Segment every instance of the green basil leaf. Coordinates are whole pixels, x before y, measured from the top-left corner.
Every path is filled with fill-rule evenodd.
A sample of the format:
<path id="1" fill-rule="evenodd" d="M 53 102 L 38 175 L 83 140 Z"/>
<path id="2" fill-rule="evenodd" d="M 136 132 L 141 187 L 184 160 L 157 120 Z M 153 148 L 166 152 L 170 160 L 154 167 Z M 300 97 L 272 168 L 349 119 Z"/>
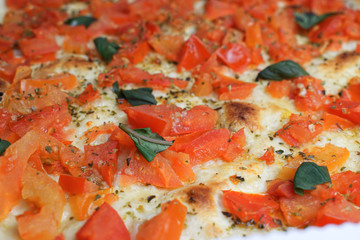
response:
<path id="1" fill-rule="evenodd" d="M 5 140 L 0 139 L 0 156 L 4 154 L 6 150 L 11 144 L 11 143 Z"/>
<path id="2" fill-rule="evenodd" d="M 113 55 L 117 53 L 120 48 L 117 44 L 113 42 L 109 42 L 106 38 L 102 37 L 97 37 L 99 38 L 94 39 L 94 43 L 96 47 L 97 50 L 103 59 L 108 63 L 111 61 Z"/>
<path id="3" fill-rule="evenodd" d="M 119 126 L 124 132 L 128 134 L 133 141 L 134 141 L 135 145 L 139 151 L 148 162 L 151 162 L 158 153 L 163 151 L 165 150 L 173 144 L 173 141 L 167 141 L 159 135 L 156 133 L 151 132 L 150 128 L 135 129 L 131 129 L 125 125 L 120 123 Z"/>
<path id="4" fill-rule="evenodd" d="M 255 81 L 257 81 L 260 79 L 272 80 L 279 81 L 286 79 L 291 79 L 297 77 L 309 75 L 299 64 L 291 60 L 285 60 L 274 64 L 267 67 L 258 74 Z"/>
<path id="5" fill-rule="evenodd" d="M 313 162 L 303 162 L 298 168 L 295 174 L 294 179 L 294 192 L 300 195 L 303 195 L 303 190 L 312 190 L 316 189 L 315 185 L 323 184 L 321 183 L 331 182 L 331 180 L 329 172 L 327 167 L 325 166 L 320 166 Z"/>
<path id="6" fill-rule="evenodd" d="M 119 89 L 119 85 L 116 81 L 113 85 L 113 90 L 116 95 L 117 95 L 118 99 L 126 99 L 132 106 L 147 105 L 156 105 L 157 103 L 156 99 L 155 98 L 152 93 L 153 89 L 151 88 L 140 88 L 136 89 L 128 90 Z"/>
<path id="7" fill-rule="evenodd" d="M 68 18 L 64 23 L 67 25 L 74 26 L 78 26 L 83 25 L 87 28 L 94 22 L 97 20 L 97 19 L 90 16 L 77 16 L 79 17 Z"/>
<path id="8" fill-rule="evenodd" d="M 334 15 L 341 14 L 341 12 L 333 12 L 320 15 L 317 15 L 311 12 L 307 12 L 301 13 L 294 12 L 295 20 L 300 27 L 307 30 L 329 17 Z"/>

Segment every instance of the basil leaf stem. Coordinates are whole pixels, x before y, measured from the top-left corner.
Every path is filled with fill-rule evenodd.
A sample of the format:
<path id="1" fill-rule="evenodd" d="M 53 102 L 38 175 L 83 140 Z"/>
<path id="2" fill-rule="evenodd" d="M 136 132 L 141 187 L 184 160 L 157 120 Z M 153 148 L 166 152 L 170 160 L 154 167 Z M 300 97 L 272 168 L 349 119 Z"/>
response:
<path id="1" fill-rule="evenodd" d="M 286 80 L 291 79 L 296 77 L 305 76 L 309 75 L 299 64 L 291 60 L 285 60 L 271 65 L 267 67 L 259 73 L 255 80 L 256 82 L 260 79 L 271 80 L 280 81 L 286 79 Z"/>
<path id="2" fill-rule="evenodd" d="M 326 13 L 321 15 L 317 15 L 311 12 L 306 12 L 302 13 L 294 12 L 294 15 L 296 23 L 302 28 L 307 30 L 311 28 L 322 21 L 329 17 L 335 15 L 343 13 L 341 12 L 334 12 Z"/>
<path id="3" fill-rule="evenodd" d="M 83 25 L 87 28 L 94 22 L 97 20 L 97 19 L 90 16 L 77 16 L 79 17 L 68 18 L 64 23 L 67 25 L 74 26 L 78 26 Z"/>
<path id="4" fill-rule="evenodd" d="M 331 180 L 329 172 L 327 167 L 325 166 L 320 166 L 313 162 L 303 162 L 298 168 L 295 174 L 294 179 L 294 192 L 300 195 L 303 195 L 303 190 L 312 190 L 316 189 L 316 185 L 322 184 L 327 182 L 331 182 Z"/>

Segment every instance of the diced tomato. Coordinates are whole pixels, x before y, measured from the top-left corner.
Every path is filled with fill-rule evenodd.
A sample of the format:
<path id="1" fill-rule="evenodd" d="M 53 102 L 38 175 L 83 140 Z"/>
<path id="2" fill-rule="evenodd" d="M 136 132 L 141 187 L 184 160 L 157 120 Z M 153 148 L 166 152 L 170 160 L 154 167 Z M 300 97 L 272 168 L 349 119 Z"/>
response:
<path id="1" fill-rule="evenodd" d="M 230 140 L 228 147 L 222 157 L 223 160 L 230 162 L 234 160 L 238 157 L 241 156 L 244 151 L 243 147 L 246 145 L 246 137 L 244 132 L 244 128 L 242 128 L 233 135 Z"/>
<path id="2" fill-rule="evenodd" d="M 316 111 L 322 108 L 325 100 L 325 90 L 322 84 L 321 80 L 308 76 L 299 77 L 293 80 L 296 87 L 295 94 L 295 98 L 294 96 L 296 108 L 300 111 Z"/>
<path id="3" fill-rule="evenodd" d="M 216 0 L 211 0 L 207 2 L 205 6 L 205 17 L 209 19 L 209 20 L 213 20 L 219 18 L 224 17 L 228 15 L 233 15 L 235 11 L 236 7 L 232 4 L 229 3 Z"/>
<path id="4" fill-rule="evenodd" d="M 204 133 L 204 131 L 201 131 L 192 133 L 188 134 L 185 134 L 180 136 L 176 136 L 173 145 L 168 148 L 178 152 L 184 152 L 188 144 L 192 141 L 200 136 Z M 173 137 L 170 138 L 172 139 L 166 139 L 169 140 L 173 140 Z"/>
<path id="5" fill-rule="evenodd" d="M 159 14 L 159 9 L 163 6 L 165 2 L 161 0 L 138 0 L 129 5 L 130 12 L 132 15 L 141 16 L 143 19 L 148 20 L 152 20 L 156 18 Z"/>
<path id="6" fill-rule="evenodd" d="M 183 67 L 185 70 L 190 70 L 196 66 L 203 63 L 210 57 L 210 53 L 199 38 L 194 35 L 193 35 L 188 39 L 190 40 L 186 41 L 182 49 L 178 66 L 178 67 L 179 72 Z"/>
<path id="7" fill-rule="evenodd" d="M 214 128 L 217 121 L 217 112 L 209 107 L 204 105 L 198 105 L 189 110 L 180 112 L 173 115 L 173 122 L 171 130 L 169 135 L 179 135 L 191 133 L 199 131 L 206 131 L 210 130 Z"/>
<path id="8" fill-rule="evenodd" d="M 350 84 L 345 88 L 342 90 L 342 94 L 341 96 L 343 100 L 347 101 L 351 101 L 360 102 L 360 83 L 353 83 L 355 84 Z"/>
<path id="9" fill-rule="evenodd" d="M 110 141 L 106 142 L 106 143 L 94 146 L 86 145 L 84 146 L 85 158 L 87 162 L 100 172 L 105 182 L 110 186 L 112 186 L 114 179 L 114 175 L 116 174 L 117 170 L 118 143 L 117 141 Z"/>
<path id="10" fill-rule="evenodd" d="M 280 207 L 283 214 L 288 225 L 296 227 L 304 227 L 314 222 L 315 221 L 321 206 L 320 204 L 320 200 L 312 195 L 308 194 L 301 195 L 303 196 L 297 195 L 293 196 L 289 198 L 280 198 Z"/>
<path id="11" fill-rule="evenodd" d="M 322 121 L 318 121 L 312 120 L 310 116 L 300 116 L 292 114 L 289 121 L 282 129 L 278 130 L 276 134 L 281 138 L 288 144 L 292 146 L 298 146 L 304 143 L 310 142 L 312 140 L 323 131 L 323 126 Z"/>
<path id="12" fill-rule="evenodd" d="M 266 194 L 249 194 L 240 192 L 230 191 L 224 191 L 224 196 L 223 203 L 227 211 L 237 217 L 244 222 L 253 221 L 257 224 L 263 224 L 267 228 L 272 228 L 277 226 L 275 219 L 278 219 L 279 205 L 270 195 Z"/>
<path id="13" fill-rule="evenodd" d="M 114 84 L 112 83 L 118 82 L 120 86 L 121 80 L 121 78 L 118 69 L 114 68 L 109 71 L 110 72 L 104 73 L 100 73 L 98 77 L 98 82 L 100 87 L 110 87 Z"/>
<path id="14" fill-rule="evenodd" d="M 360 174 L 355 172 L 350 171 L 346 171 L 346 172 L 337 173 L 331 177 L 333 188 L 338 192 L 339 192 L 344 195 L 347 200 L 354 203 L 355 205 L 360 206 Z"/>
<path id="15" fill-rule="evenodd" d="M 63 73 L 65 74 L 61 74 L 45 79 L 27 79 L 21 80 L 20 85 L 20 90 L 23 91 L 27 91 L 33 89 L 41 88 L 43 86 L 47 84 L 50 85 L 54 85 L 62 87 L 63 89 L 70 90 L 77 86 L 77 79 L 75 75 L 67 73 Z"/>
<path id="16" fill-rule="evenodd" d="M 148 43 L 145 41 L 140 41 L 136 43 L 126 47 L 120 50 L 118 53 L 118 54 L 121 58 L 122 56 L 127 58 L 132 64 L 136 64 L 141 62 L 146 56 L 150 51 L 150 47 Z"/>
<path id="17" fill-rule="evenodd" d="M 10 129 L 16 133 L 20 136 L 22 136 L 32 129 L 38 129 L 46 133 L 52 133 L 63 128 L 71 122 L 71 117 L 68 111 L 66 102 L 59 106 L 58 105 L 50 106 L 23 117 L 16 121 L 10 123 Z"/>
<path id="18" fill-rule="evenodd" d="M 259 158 L 260 160 L 264 160 L 268 166 L 269 165 L 270 165 L 274 163 L 275 161 L 274 147 L 269 147 L 271 148 L 268 148 L 264 154 L 264 155 Z"/>
<path id="19" fill-rule="evenodd" d="M 77 98 L 77 100 L 79 103 L 84 104 L 90 103 L 100 98 L 101 96 L 98 90 L 93 88 L 93 85 L 91 84 L 89 84 L 84 90 Z"/>
<path id="20" fill-rule="evenodd" d="M 342 11 L 344 8 L 344 2 L 340 0 L 336 0 L 329 2 L 325 0 L 312 0 L 310 1 L 309 2 L 311 11 L 319 15 L 327 13 L 332 12 Z"/>
<path id="21" fill-rule="evenodd" d="M 108 134 L 113 133 L 113 132 L 117 127 L 116 125 L 112 123 L 107 123 L 109 124 L 104 124 L 99 126 L 95 126 L 89 129 L 84 133 L 84 137 L 88 138 L 87 139 L 86 143 L 91 143 L 96 140 L 96 138 L 100 135 L 104 134 Z M 130 141 L 130 138 L 129 139 Z"/>
<path id="22" fill-rule="evenodd" d="M 176 240 L 180 239 L 180 236 L 182 232 L 187 212 L 187 208 L 179 201 L 176 199 L 172 201 L 161 205 L 161 213 L 149 220 L 140 225 L 136 238 L 139 240 L 170 240 L 168 239 Z"/>
<path id="23" fill-rule="evenodd" d="M 22 239 L 30 240 L 45 239 L 54 239 L 58 234 L 58 228 L 59 228 L 66 200 L 63 192 L 59 185 L 52 179 L 44 173 L 36 170 L 28 166 L 26 169 L 22 178 L 22 197 L 31 202 L 40 209 L 32 209 L 17 217 L 18 227 L 19 233 Z"/>
<path id="24" fill-rule="evenodd" d="M 154 186 L 165 188 L 177 188 L 183 186 L 179 178 L 170 165 L 169 161 L 163 157 L 159 154 L 154 158 L 152 162 L 147 162 L 141 154 L 137 152 L 133 152 L 129 157 L 126 163 L 124 163 L 123 169 L 120 171 L 124 174 L 137 177 L 138 181 L 139 181 L 145 184 L 150 184 Z"/>
<path id="25" fill-rule="evenodd" d="M 243 7 L 239 7 L 235 9 L 234 18 L 235 26 L 240 30 L 246 31 L 245 30 L 246 26 L 254 21 L 254 20 L 251 15 L 250 15 L 248 11 L 246 11 Z"/>
<path id="26" fill-rule="evenodd" d="M 279 179 L 274 179 L 276 180 L 271 181 L 266 192 L 271 195 L 278 198 L 291 198 L 296 196 L 296 195 L 293 189 L 294 187 L 294 185 L 292 181 L 288 180 L 284 181 Z"/>
<path id="27" fill-rule="evenodd" d="M 162 74 L 149 74 L 149 73 L 138 68 L 132 67 L 128 67 L 126 68 L 118 69 L 121 78 L 121 82 L 122 84 L 131 83 L 137 84 L 157 89 L 161 89 L 168 88 L 174 85 L 180 88 L 186 88 L 187 84 L 189 83 L 183 80 L 170 78 L 166 77 Z"/>
<path id="28" fill-rule="evenodd" d="M 161 155 L 169 161 L 171 166 L 175 173 L 179 176 L 180 180 L 187 183 L 191 183 L 195 181 L 195 175 L 192 169 L 192 167 L 190 163 L 190 158 L 188 154 L 180 152 L 176 152 L 168 149 L 162 152 L 161 151 Z"/>
<path id="29" fill-rule="evenodd" d="M 105 203 L 111 204 L 116 201 L 118 200 L 118 196 L 113 193 L 112 192 L 112 188 L 108 188 L 106 189 L 100 190 L 93 192 L 69 196 L 68 201 L 70 205 L 73 215 L 76 220 L 81 221 L 86 219 L 90 217 L 96 210 L 98 208 L 104 204 Z"/>
<path id="30" fill-rule="evenodd" d="M 228 66 L 233 70 L 240 73 L 244 71 L 247 68 L 251 61 L 251 57 L 249 49 L 242 45 L 242 44 L 233 43 L 229 43 L 226 45 L 218 49 L 217 52 L 218 57 Z"/>
<path id="31" fill-rule="evenodd" d="M 250 48 L 256 48 L 261 46 L 262 44 L 262 38 L 261 31 L 261 27 L 259 22 L 253 22 L 255 23 L 251 23 L 247 24 L 245 29 L 246 45 Z"/>
<path id="32" fill-rule="evenodd" d="M 289 97 L 291 92 L 291 82 L 287 80 L 284 80 L 280 81 L 272 81 L 267 85 L 266 90 L 273 98 L 276 98 Z"/>
<path id="33" fill-rule="evenodd" d="M 67 175 L 61 174 L 59 180 L 59 184 L 64 191 L 71 194 L 82 194 L 88 192 L 92 192 L 98 190 L 99 187 L 95 184 L 82 177 L 77 177 L 69 175 Z"/>
<path id="34" fill-rule="evenodd" d="M 37 56 L 42 55 L 53 53 L 59 50 L 60 48 L 57 44 L 55 40 L 48 38 L 49 39 L 43 38 L 34 38 L 30 39 L 23 39 L 19 42 L 19 46 L 22 52 L 25 56 L 29 58 L 33 58 Z"/>
<path id="35" fill-rule="evenodd" d="M 148 41 L 151 46 L 155 49 L 155 51 L 162 55 L 167 59 L 173 61 L 178 62 L 182 47 L 184 43 L 183 37 L 179 35 L 153 35 Z"/>
<path id="36" fill-rule="evenodd" d="M 327 18 L 318 24 L 316 25 L 309 31 L 308 36 L 311 42 L 320 42 L 328 40 L 332 38 L 339 37 L 337 38 L 341 37 L 343 30 L 343 26 L 342 22 L 343 20 L 343 16 L 341 15 L 334 15 L 336 16 L 331 16 Z"/>
<path id="37" fill-rule="evenodd" d="M 319 226 L 323 226 L 327 224 L 341 224 L 345 222 L 360 222 L 360 210 L 357 208 L 351 203 L 347 201 L 342 197 L 338 196 L 338 197 L 333 198 L 326 202 L 319 212 L 315 223 L 314 225 Z"/>
<path id="38" fill-rule="evenodd" d="M 322 117 L 324 120 L 324 130 L 329 130 L 340 131 L 351 128 L 355 127 L 355 124 L 352 122 L 348 120 L 338 116 L 331 114 L 325 112 Z"/>
<path id="39" fill-rule="evenodd" d="M 135 148 L 134 142 L 132 140 L 129 136 L 129 135 L 124 132 L 124 131 L 117 127 L 115 127 L 115 128 L 111 134 L 109 139 L 118 141 L 118 142 L 120 149 L 124 149 L 125 148 L 131 150 Z"/>
<path id="40" fill-rule="evenodd" d="M 85 156 L 83 152 L 82 152 L 77 148 L 73 146 L 67 146 L 61 148 L 59 154 L 60 159 L 62 166 L 66 168 L 73 176 L 78 177 L 82 176 L 84 172 L 83 171 L 82 167 L 86 165 Z"/>
<path id="41" fill-rule="evenodd" d="M 217 129 L 215 130 L 211 130 L 201 135 L 197 138 L 190 142 L 185 148 L 185 152 L 190 155 L 191 163 L 192 165 L 196 165 L 222 156 L 225 152 L 228 146 L 230 137 L 230 133 L 228 129 Z"/>
<path id="42" fill-rule="evenodd" d="M 360 103 L 356 102 L 339 100 L 331 104 L 326 104 L 325 108 L 328 113 L 333 114 L 351 121 L 356 124 L 360 124 Z"/>
<path id="43" fill-rule="evenodd" d="M 221 78 L 214 82 L 213 83 L 213 87 L 215 91 L 219 94 L 219 99 L 222 100 L 245 99 L 251 95 L 253 91 L 253 89 L 258 85 L 255 83 L 250 83 L 244 82 L 234 79 L 228 77 L 222 76 Z"/>
<path id="44" fill-rule="evenodd" d="M 196 76 L 195 82 L 192 87 L 191 90 L 196 96 L 208 96 L 212 93 L 213 89 L 212 84 L 212 78 L 210 74 L 206 73 L 204 73 L 197 77 Z"/>
<path id="45" fill-rule="evenodd" d="M 99 240 L 103 239 L 114 240 L 120 239 L 125 240 L 131 240 L 130 235 L 123 221 L 117 212 L 108 204 L 104 203 L 87 221 L 84 225 L 76 234 L 76 238 L 79 240 Z"/>
<path id="46" fill-rule="evenodd" d="M 180 112 L 182 108 L 179 108 L 173 105 L 142 105 L 138 106 L 132 107 L 125 109 L 125 113 L 127 114 L 130 125 L 135 128 L 143 128 L 150 127 L 151 131 L 157 133 L 162 136 L 169 136 L 172 126 L 171 116 L 173 113 Z"/>

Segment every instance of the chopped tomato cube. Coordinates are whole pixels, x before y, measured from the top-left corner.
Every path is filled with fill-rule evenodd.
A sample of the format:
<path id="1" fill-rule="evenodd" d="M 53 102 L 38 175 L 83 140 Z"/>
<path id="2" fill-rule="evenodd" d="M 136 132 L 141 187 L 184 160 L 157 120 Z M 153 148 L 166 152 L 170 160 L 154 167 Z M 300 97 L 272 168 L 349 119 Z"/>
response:
<path id="1" fill-rule="evenodd" d="M 264 154 L 264 155 L 259 158 L 260 160 L 264 160 L 265 161 L 267 165 L 269 165 L 273 164 L 275 160 L 274 147 L 269 147 L 271 148 L 268 148 Z"/>
<path id="2" fill-rule="evenodd" d="M 185 42 L 184 46 L 183 46 L 178 66 L 178 70 L 181 70 L 183 67 L 185 70 L 189 70 L 200 64 L 204 63 L 210 56 L 210 53 L 199 38 L 194 35 L 192 35 L 187 42 Z"/>
<path id="3" fill-rule="evenodd" d="M 228 66 L 234 71 L 237 72 L 241 73 L 242 72 L 247 68 L 251 61 L 251 55 L 249 49 L 242 45 L 243 44 L 232 43 L 228 43 L 228 44 L 218 49 L 217 52 L 218 57 Z"/>
<path id="4" fill-rule="evenodd" d="M 72 194 L 80 194 L 88 192 L 92 192 L 98 190 L 99 187 L 95 184 L 87 180 L 86 178 L 82 177 L 77 177 L 69 175 L 67 175 L 62 174 L 59 178 L 59 184 L 65 192 Z"/>
<path id="5" fill-rule="evenodd" d="M 334 103 L 325 105 L 325 108 L 328 113 L 333 114 L 351 121 L 356 124 L 360 124 L 360 103 L 356 102 L 339 100 Z"/>
<path id="6" fill-rule="evenodd" d="M 90 103 L 100 98 L 101 96 L 98 90 L 94 89 L 92 84 L 89 84 L 84 90 L 77 98 L 77 101 L 82 104 L 85 104 Z"/>

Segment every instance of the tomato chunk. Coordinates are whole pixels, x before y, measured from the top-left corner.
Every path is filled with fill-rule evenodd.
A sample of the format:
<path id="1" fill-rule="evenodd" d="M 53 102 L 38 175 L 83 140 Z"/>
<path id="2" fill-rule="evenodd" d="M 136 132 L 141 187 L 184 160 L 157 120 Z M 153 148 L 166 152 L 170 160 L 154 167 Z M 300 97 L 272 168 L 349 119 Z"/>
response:
<path id="1" fill-rule="evenodd" d="M 100 98 L 101 98 L 101 96 L 98 90 L 94 89 L 92 84 L 89 84 L 84 90 L 77 98 L 77 101 L 82 104 L 90 103 Z"/>
<path id="2" fill-rule="evenodd" d="M 74 74 L 63 73 L 65 74 L 60 74 L 50 78 L 46 79 L 27 79 L 21 80 L 20 87 L 21 91 L 27 91 L 31 89 L 41 88 L 43 86 L 47 84 L 50 85 L 58 85 L 64 89 L 68 90 L 72 89 L 77 86 L 77 79 Z"/>
<path id="3" fill-rule="evenodd" d="M 98 186 L 89 181 L 85 178 L 81 177 L 77 177 L 69 175 L 67 175 L 61 174 L 59 180 L 59 184 L 65 192 L 72 194 L 81 194 L 86 192 L 90 192 L 98 190 Z"/>
<path id="4" fill-rule="evenodd" d="M 360 124 L 360 103 L 356 102 L 339 100 L 334 103 L 326 105 L 325 108 L 328 113 L 333 114 L 351 121 L 358 125 Z"/>
<path id="5" fill-rule="evenodd" d="M 167 239 L 175 240 L 179 239 L 184 225 L 185 219 L 187 212 L 187 208 L 181 203 L 176 199 L 168 203 L 162 204 L 161 209 L 161 213 L 149 220 L 142 224 L 139 228 L 136 238 L 139 240 L 169 240 Z"/>
<path id="6" fill-rule="evenodd" d="M 187 42 L 183 46 L 178 66 L 178 70 L 184 69 L 189 70 L 200 64 L 204 63 L 210 56 L 210 53 L 204 45 L 199 38 L 194 35 L 192 35 Z"/>
<path id="7" fill-rule="evenodd" d="M 99 240 L 104 239 L 115 240 L 119 239 L 126 240 L 131 240 L 130 235 L 123 221 L 117 212 L 108 204 L 104 203 L 87 221 L 84 225 L 76 234 L 77 240 Z"/>
<path id="8" fill-rule="evenodd" d="M 240 44 L 234 43 L 228 43 L 227 45 L 218 49 L 217 54 L 220 59 L 228 66 L 233 70 L 236 72 L 242 72 L 247 68 L 251 61 L 251 57 L 249 49 L 248 49 L 244 46 Z"/>

